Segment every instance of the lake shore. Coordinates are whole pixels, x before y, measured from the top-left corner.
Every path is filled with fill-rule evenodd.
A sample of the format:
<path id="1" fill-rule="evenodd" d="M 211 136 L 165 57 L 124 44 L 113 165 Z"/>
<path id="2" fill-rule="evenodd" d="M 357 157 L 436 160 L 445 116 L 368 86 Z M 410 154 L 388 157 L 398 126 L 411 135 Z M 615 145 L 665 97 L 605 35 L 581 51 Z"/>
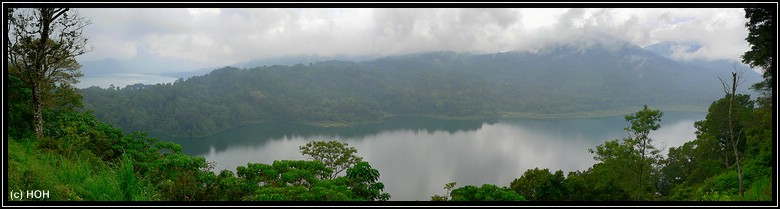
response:
<path id="1" fill-rule="evenodd" d="M 596 118 L 618 116 L 630 114 L 642 109 L 644 107 L 634 107 L 630 108 L 626 108 L 615 110 L 604 110 L 590 111 L 576 112 L 554 113 L 519 112 L 501 112 L 501 118 L 517 118 L 540 119 L 564 119 L 587 118 Z M 707 112 L 706 107 L 688 106 L 663 106 L 659 107 L 648 107 L 652 109 L 659 109 L 662 111 L 676 111 L 699 112 Z"/>

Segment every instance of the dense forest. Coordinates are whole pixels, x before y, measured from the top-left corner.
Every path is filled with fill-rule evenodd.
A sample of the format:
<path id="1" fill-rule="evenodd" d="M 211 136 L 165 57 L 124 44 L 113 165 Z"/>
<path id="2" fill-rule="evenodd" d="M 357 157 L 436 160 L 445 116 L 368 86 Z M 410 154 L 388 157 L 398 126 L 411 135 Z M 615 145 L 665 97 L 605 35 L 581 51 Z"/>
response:
<path id="1" fill-rule="evenodd" d="M 242 69 L 231 67 L 217 69 L 208 74 L 179 80 L 173 83 L 150 85 L 138 84 L 104 89 L 95 86 L 81 90 L 84 97 L 84 109 L 92 111 L 100 119 L 129 131 L 141 130 L 172 136 L 204 136 L 235 126 L 265 121 L 280 121 L 309 123 L 317 125 L 340 125 L 376 121 L 395 115 L 416 115 L 460 119 L 493 119 L 503 116 L 538 116 L 573 115 L 641 108 L 644 104 L 667 109 L 692 109 L 705 110 L 708 103 L 719 97 L 717 76 L 727 76 L 731 69 L 711 69 L 682 64 L 626 43 L 618 45 L 596 44 L 582 49 L 570 44 L 553 47 L 541 52 L 513 52 L 477 55 L 449 52 L 439 52 L 387 57 L 363 62 L 331 61 L 292 65 L 279 65 Z M 743 78 L 752 83 L 759 81 L 759 75 L 748 69 Z"/>
<path id="2" fill-rule="evenodd" d="M 616 84 L 593 78 L 583 78 L 583 82 L 550 83 L 546 85 L 576 85 L 586 90 L 589 85 L 624 85 L 625 96 L 592 103 L 583 102 L 611 97 L 621 92 L 592 92 L 574 100 L 565 92 L 542 91 L 531 99 L 520 96 L 539 89 L 526 89 L 505 99 L 493 96 L 516 87 L 512 83 L 535 82 L 505 75 L 506 86 L 493 86 L 499 78 L 475 77 L 470 70 L 456 69 L 458 54 L 440 53 L 410 56 L 424 65 L 404 57 L 386 58 L 364 63 L 326 62 L 309 65 L 275 66 L 248 69 L 226 68 L 171 84 L 104 89 L 91 88 L 80 91 L 72 86 L 81 75 L 73 57 L 77 55 L 80 38 L 77 32 L 57 34 L 64 37 L 49 37 L 48 26 L 75 25 L 81 21 L 66 8 L 41 8 L 28 11 L 43 17 L 41 22 L 28 22 L 27 13 L 11 9 L 9 23 L 14 39 L 7 47 L 10 63 L 6 71 L 5 138 L 7 191 L 48 190 L 49 198 L 15 199 L 8 195 L 9 204 L 22 204 L 17 200 L 94 201 L 147 201 L 151 200 L 180 201 L 208 200 L 215 201 L 378 201 L 389 200 L 392 194 L 385 193 L 379 172 L 362 159 L 355 148 L 339 141 L 314 141 L 299 147 L 308 160 L 276 160 L 272 164 L 252 163 L 229 170 L 216 171 L 204 158 L 183 154 L 181 145 L 149 137 L 142 130 L 128 133 L 110 124 L 119 123 L 131 130 L 144 128 L 181 134 L 204 128 L 203 134 L 242 123 L 287 118 L 302 122 L 346 122 L 379 120 L 391 114 L 415 114 L 445 117 L 476 117 L 500 115 L 504 111 L 523 111 L 529 108 L 535 111 L 593 110 L 640 104 L 662 97 L 675 89 L 673 84 L 644 81 L 653 75 L 620 77 Z M 620 140 L 609 140 L 589 150 L 598 162 L 586 170 L 567 173 L 541 168 L 527 170 L 508 185 L 467 185 L 456 188 L 457 182 L 444 184 L 446 194 L 430 197 L 435 201 L 651 201 L 660 200 L 683 201 L 775 201 L 776 150 L 774 142 L 775 76 L 774 22 L 776 11 L 750 7 L 746 12 L 752 49 L 743 56 L 745 64 L 766 70 L 761 81 L 750 86 L 760 97 L 734 91 L 740 85 L 738 73 L 717 81 L 699 96 L 669 96 L 665 103 L 644 105 L 642 110 L 625 115 L 627 136 Z M 706 119 L 696 122 L 696 139 L 669 150 L 666 156 L 660 155 L 649 134 L 658 129 L 663 113 L 653 107 L 663 105 L 695 104 L 710 96 Z M 105 113 L 99 117 L 86 109 L 96 109 L 105 103 L 104 111 L 125 112 L 126 116 Z M 24 34 L 20 28 L 45 26 L 45 30 Z M 472 59 L 491 59 L 500 55 L 474 55 Z M 632 88 L 629 84 L 658 85 L 656 89 L 644 86 Z M 570 74 L 549 74 L 550 78 L 565 77 Z M 562 103 L 548 107 L 533 106 L 547 103 Z M 560 95 L 553 99 L 543 94 Z M 174 115 L 161 116 L 167 110 Z M 674 79 L 686 78 L 682 73 Z M 377 66 L 396 66 L 391 69 Z"/>

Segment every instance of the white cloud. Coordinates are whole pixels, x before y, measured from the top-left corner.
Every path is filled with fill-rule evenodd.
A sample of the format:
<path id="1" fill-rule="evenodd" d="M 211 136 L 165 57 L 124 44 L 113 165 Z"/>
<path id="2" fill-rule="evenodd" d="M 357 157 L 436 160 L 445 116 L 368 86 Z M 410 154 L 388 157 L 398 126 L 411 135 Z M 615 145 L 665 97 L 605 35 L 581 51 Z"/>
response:
<path id="1" fill-rule="evenodd" d="M 703 8 L 681 9 L 643 8 L 621 9 L 541 8 L 537 9 L 489 8 L 434 8 L 362 9 L 358 8 L 276 9 L 172 9 L 80 9 L 82 14 L 94 22 L 84 30 L 95 50 L 80 59 L 125 58 L 137 56 L 139 49 L 148 49 L 152 55 L 174 57 L 198 61 L 214 65 L 225 65 L 256 58 L 292 55 L 386 55 L 443 50 L 487 53 L 510 50 L 535 50 L 550 44 L 593 38 L 622 40 L 641 46 L 665 41 L 696 42 L 703 47 L 694 53 L 679 54 L 680 59 L 724 59 L 737 60 L 747 49 L 744 11 L 738 8 L 716 9 Z"/>

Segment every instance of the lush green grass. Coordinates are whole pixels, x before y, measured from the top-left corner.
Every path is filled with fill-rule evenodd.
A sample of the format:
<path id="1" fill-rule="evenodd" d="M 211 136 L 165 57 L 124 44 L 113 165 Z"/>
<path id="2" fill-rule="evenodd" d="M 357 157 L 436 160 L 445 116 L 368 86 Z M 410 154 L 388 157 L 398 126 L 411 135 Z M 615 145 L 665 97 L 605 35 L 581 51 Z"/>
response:
<path id="1" fill-rule="evenodd" d="M 43 199 L 22 199 L 23 201 L 50 200 L 56 201 L 77 200 L 105 201 L 140 200 L 152 200 L 153 194 L 143 194 L 145 189 L 132 173 L 132 167 L 122 167 L 122 165 L 110 165 L 98 159 L 90 152 L 81 152 L 68 156 L 38 147 L 38 143 L 34 140 L 25 139 L 19 140 L 8 139 L 8 191 L 49 190 L 49 198 Z"/>
<path id="2" fill-rule="evenodd" d="M 16 192 L 20 191 L 23 192 L 30 190 L 49 190 L 50 196 L 50 200 L 67 200 L 67 191 L 63 191 L 64 187 L 55 173 L 56 169 L 56 157 L 48 153 L 44 153 L 37 149 L 37 144 L 32 140 L 25 140 L 17 141 L 9 138 L 8 142 L 8 190 Z M 27 200 L 39 200 L 37 199 L 24 199 Z M 17 199 L 8 198 L 13 201 Z"/>
<path id="3" fill-rule="evenodd" d="M 771 201 L 773 198 L 772 189 L 772 185 L 773 185 L 771 176 L 763 176 L 758 179 L 752 183 L 749 188 L 745 192 L 745 200 L 752 201 Z"/>

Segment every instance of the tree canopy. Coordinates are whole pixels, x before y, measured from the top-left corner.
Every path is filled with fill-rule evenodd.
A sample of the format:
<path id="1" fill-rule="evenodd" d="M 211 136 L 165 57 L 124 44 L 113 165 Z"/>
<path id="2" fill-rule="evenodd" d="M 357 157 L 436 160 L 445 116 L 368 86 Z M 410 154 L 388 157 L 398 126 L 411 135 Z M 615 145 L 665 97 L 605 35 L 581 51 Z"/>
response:
<path id="1" fill-rule="evenodd" d="M 332 179 L 336 177 L 341 172 L 349 168 L 362 161 L 362 157 L 356 156 L 357 150 L 353 147 L 349 147 L 348 143 L 332 140 L 330 141 L 312 141 L 303 146 L 299 147 L 301 154 L 309 157 L 310 159 L 324 163 L 328 167 L 333 171 L 331 174 L 325 177 Z"/>
<path id="2" fill-rule="evenodd" d="M 774 58 L 777 54 L 776 43 L 776 11 L 768 7 L 758 7 L 754 8 L 745 8 L 745 17 L 749 20 L 745 25 L 750 33 L 746 39 L 750 45 L 750 50 L 746 51 L 742 56 L 742 62 L 753 67 L 757 67 L 763 70 L 764 81 L 754 85 L 753 88 L 762 91 L 766 94 L 771 94 L 773 89 L 776 70 L 775 62 Z"/>
<path id="3" fill-rule="evenodd" d="M 6 17 L 8 21 L 6 40 L 7 59 L 14 68 L 17 77 L 23 81 L 30 87 L 32 95 L 31 103 L 33 113 L 35 134 L 39 137 L 43 137 L 43 117 L 42 113 L 44 100 L 49 96 L 48 92 L 58 86 L 63 90 L 74 91 L 71 85 L 78 82 L 77 78 L 83 75 L 77 70 L 81 67 L 74 58 L 89 51 L 86 45 L 87 40 L 82 34 L 82 30 L 89 22 L 69 8 L 9 8 L 9 13 Z"/>

